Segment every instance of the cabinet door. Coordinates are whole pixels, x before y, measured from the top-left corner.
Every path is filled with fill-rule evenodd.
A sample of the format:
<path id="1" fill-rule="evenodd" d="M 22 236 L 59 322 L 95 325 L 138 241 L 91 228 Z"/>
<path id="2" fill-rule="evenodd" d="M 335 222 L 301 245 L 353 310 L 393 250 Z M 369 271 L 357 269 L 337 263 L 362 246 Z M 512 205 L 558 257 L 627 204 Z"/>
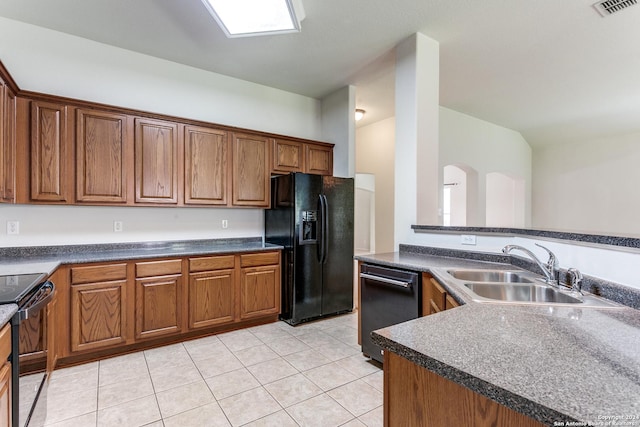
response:
<path id="1" fill-rule="evenodd" d="M 170 275 L 158 277 L 149 277 L 136 279 L 136 297 L 135 310 L 136 326 L 135 330 L 136 339 L 140 339 L 161 336 L 181 332 L 181 307 L 182 275 Z"/>
<path id="2" fill-rule="evenodd" d="M 270 184 L 269 161 L 269 138 L 247 134 L 233 134 L 232 145 L 233 149 L 232 176 L 232 203 L 236 206 L 246 206 L 269 207 L 269 188 Z"/>
<path id="3" fill-rule="evenodd" d="M 0 426 L 11 426 L 11 401 L 10 397 L 11 389 L 11 363 L 4 361 L 0 366 Z"/>
<path id="4" fill-rule="evenodd" d="M 241 295 L 241 311 L 240 315 L 241 319 L 248 319 L 268 315 L 278 314 L 280 311 L 280 269 L 279 265 L 273 265 L 260 267 L 242 268 L 241 273 L 240 287 Z"/>
<path id="5" fill-rule="evenodd" d="M 141 202 L 169 204 L 176 204 L 178 200 L 178 135 L 176 123 L 144 119 L 135 119 L 135 163 L 136 189 L 135 202 Z"/>
<path id="6" fill-rule="evenodd" d="M 5 150 L 5 139 L 6 113 L 5 109 L 6 95 L 7 88 L 4 83 L 4 82 L 0 76 L 0 200 L 4 200 L 5 184 L 5 173 L 6 163 L 12 159 L 6 157 Z"/>
<path id="7" fill-rule="evenodd" d="M 14 202 L 15 200 L 16 148 L 16 99 L 15 95 L 11 89 L 3 83 L 2 79 L 0 79 L 0 201 L 5 202 Z"/>
<path id="8" fill-rule="evenodd" d="M 194 273 L 190 274 L 189 283 L 189 327 L 193 329 L 234 322 L 235 318 L 234 310 L 235 306 L 234 289 L 235 291 L 235 272 L 232 270 L 223 270 Z"/>
<path id="9" fill-rule="evenodd" d="M 33 101 L 31 105 L 31 200 L 53 202 L 69 202 L 69 196 L 70 192 L 69 179 L 70 172 L 67 166 L 69 157 L 66 127 L 67 115 L 67 109 L 65 105 L 59 104 Z"/>
<path id="10" fill-rule="evenodd" d="M 272 171 L 285 173 L 290 172 L 304 172 L 304 159 L 305 155 L 304 150 L 304 145 L 300 142 L 275 139 L 273 142 L 273 158 Z"/>
<path id="11" fill-rule="evenodd" d="M 77 146 L 76 189 L 76 198 L 78 202 L 103 203 L 125 203 L 127 199 L 127 171 L 129 162 L 127 158 L 131 148 L 131 139 L 127 115 L 93 110 L 87 110 L 77 109 L 77 129 L 76 142 Z"/>
<path id="12" fill-rule="evenodd" d="M 306 144 L 306 173 L 325 175 L 333 176 L 333 152 L 331 147 L 311 144 Z"/>
<path id="13" fill-rule="evenodd" d="M 229 177 L 230 153 L 227 132 L 211 128 L 185 126 L 185 204 L 224 205 L 228 204 L 228 196 L 230 185 Z"/>
<path id="14" fill-rule="evenodd" d="M 115 346 L 126 343 L 126 280 L 110 281 L 71 285 L 71 351 L 78 351 Z"/>

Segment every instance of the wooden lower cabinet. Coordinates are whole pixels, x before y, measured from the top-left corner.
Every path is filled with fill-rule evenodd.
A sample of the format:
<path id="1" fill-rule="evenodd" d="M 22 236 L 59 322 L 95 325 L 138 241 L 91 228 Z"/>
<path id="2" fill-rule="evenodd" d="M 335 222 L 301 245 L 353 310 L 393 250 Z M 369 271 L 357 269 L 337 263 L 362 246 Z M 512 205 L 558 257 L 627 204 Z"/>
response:
<path id="1" fill-rule="evenodd" d="M 236 279 L 235 270 L 231 269 L 191 273 L 189 277 L 189 328 L 193 329 L 212 326 L 234 322 L 236 318 L 235 311 L 235 287 Z"/>
<path id="2" fill-rule="evenodd" d="M 11 363 L 5 362 L 0 368 L 0 426 L 10 426 L 12 417 L 11 404 Z"/>
<path id="3" fill-rule="evenodd" d="M 112 263 L 62 267 L 69 273 L 61 274 L 56 284 L 59 291 L 55 317 L 60 325 L 56 337 L 60 351 L 60 364 L 76 363 L 98 357 L 179 341 L 184 339 L 277 320 L 280 309 L 280 251 L 262 252 Z M 70 322 L 70 327 L 64 329 L 65 318 Z"/>
<path id="4" fill-rule="evenodd" d="M 0 426 L 11 426 L 11 389 L 12 385 L 11 370 L 11 363 L 7 360 L 11 352 L 11 329 L 10 324 L 6 324 L 0 331 Z"/>
<path id="5" fill-rule="evenodd" d="M 136 263 L 135 298 L 135 339 L 141 339 L 179 333 L 182 328 L 182 263 L 181 259 L 142 262 Z"/>
<path id="6" fill-rule="evenodd" d="M 136 300 L 135 313 L 136 331 L 135 338 L 139 339 L 177 333 L 181 331 L 181 297 L 182 279 L 180 275 L 153 277 L 141 279 L 136 279 Z"/>
<path id="7" fill-rule="evenodd" d="M 423 293 L 422 300 L 422 310 L 423 316 L 438 313 L 442 311 L 458 307 L 459 305 L 451 295 L 446 290 L 443 286 L 439 283 L 428 273 L 423 273 L 422 278 Z"/>
<path id="8" fill-rule="evenodd" d="M 280 252 L 267 253 L 244 255 L 241 256 L 241 268 L 240 289 L 241 293 L 240 298 L 240 318 L 245 319 L 272 314 L 278 314 L 280 310 Z M 258 264 L 268 264 L 272 265 L 255 266 Z"/>
<path id="9" fill-rule="evenodd" d="M 72 351 L 92 350 L 125 344 L 127 336 L 127 293 L 126 264 L 116 264 L 114 265 L 76 267 L 71 269 L 70 304 L 70 346 Z"/>
<path id="10" fill-rule="evenodd" d="M 456 427 L 460 426 L 477 427 L 509 427 L 513 426 L 526 427 L 540 427 L 544 424 L 493 401 L 469 389 L 442 377 L 392 352 L 385 352 L 384 359 L 384 426 L 427 427 Z"/>

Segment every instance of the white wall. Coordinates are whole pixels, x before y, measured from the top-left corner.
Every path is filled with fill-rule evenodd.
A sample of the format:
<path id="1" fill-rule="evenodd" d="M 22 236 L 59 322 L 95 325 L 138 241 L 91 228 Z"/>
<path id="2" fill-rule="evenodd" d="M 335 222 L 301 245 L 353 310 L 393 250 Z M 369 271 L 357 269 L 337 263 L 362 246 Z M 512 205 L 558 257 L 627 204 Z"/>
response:
<path id="1" fill-rule="evenodd" d="M 354 177 L 355 173 L 355 120 L 354 116 L 355 108 L 355 86 L 347 86 L 323 98 L 321 103 L 322 119 L 322 140 L 335 144 L 334 149 L 333 172 L 334 176 L 345 177 Z"/>
<path id="2" fill-rule="evenodd" d="M 6 247 L 127 242 L 138 242 L 164 240 L 202 239 L 248 237 L 258 237 L 263 235 L 263 209 L 167 208 L 123 207 L 55 206 L 38 206 L 0 205 L 0 247 Z M 9 221 L 20 221 L 20 235 L 7 235 L 5 224 Z M 123 222 L 123 232 L 114 232 L 114 224 L 115 220 Z M 222 220 L 228 220 L 228 229 L 222 229 Z"/>
<path id="3" fill-rule="evenodd" d="M 321 140 L 321 106 L 318 100 L 179 64 L 16 21 L 0 18 L 0 58 L 21 89 L 92 101 L 147 111 L 317 140 Z"/>
<path id="4" fill-rule="evenodd" d="M 637 133 L 590 140 L 572 144 L 552 145 L 533 149 L 533 227 L 569 231 L 581 231 L 604 234 L 620 234 L 626 236 L 640 236 L 640 195 L 637 190 L 640 179 L 640 132 Z"/>
<path id="5" fill-rule="evenodd" d="M 394 247 L 394 192 L 395 124 L 395 118 L 391 118 L 368 125 L 356 129 L 356 172 L 375 175 L 375 247 L 377 253 L 393 251 Z"/>
<path id="6" fill-rule="evenodd" d="M 444 107 L 440 107 L 440 168 L 449 165 L 466 165 L 478 172 L 478 196 L 474 221 L 469 221 L 467 225 L 484 226 L 486 209 L 485 199 L 486 189 L 486 174 L 493 172 L 499 172 L 515 178 L 521 178 L 525 183 L 525 226 L 529 226 L 531 222 L 531 188 L 532 154 L 530 146 L 518 132 L 494 124 Z M 473 212 L 469 213 L 473 220 Z M 472 191 L 471 185 L 468 191 Z"/>
<path id="7" fill-rule="evenodd" d="M 525 187 L 523 179 L 516 179 L 498 172 L 491 172 L 486 175 L 486 227 L 525 228 L 524 195 L 524 189 Z"/>
<path id="8" fill-rule="evenodd" d="M 311 98 L 182 65 L 16 21 L 0 18 L 0 58 L 21 89 L 80 99 L 147 111 L 317 140 L 322 140 L 321 101 Z M 263 232 L 263 211 L 258 209 L 188 208 L 135 208 L 14 206 L 0 205 L 0 247 L 16 246 L 149 240 L 261 236 Z M 10 236 L 6 234 L 6 220 L 20 220 L 20 234 Z M 113 220 L 122 220 L 125 224 L 123 233 L 113 233 Z M 222 219 L 229 219 L 229 229 L 221 230 L 220 224 Z M 348 156 L 348 150 L 339 148 L 339 156 Z"/>

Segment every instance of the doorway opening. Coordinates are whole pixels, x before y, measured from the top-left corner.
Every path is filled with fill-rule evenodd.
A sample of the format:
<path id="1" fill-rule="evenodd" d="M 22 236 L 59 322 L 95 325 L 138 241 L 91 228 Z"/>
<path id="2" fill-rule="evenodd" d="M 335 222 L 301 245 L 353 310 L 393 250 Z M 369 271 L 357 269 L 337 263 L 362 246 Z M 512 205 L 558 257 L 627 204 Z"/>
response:
<path id="1" fill-rule="evenodd" d="M 520 228 L 525 228 L 525 183 L 524 179 L 507 175 L 502 173 L 493 172 L 486 175 L 486 227 L 493 227 Z"/>

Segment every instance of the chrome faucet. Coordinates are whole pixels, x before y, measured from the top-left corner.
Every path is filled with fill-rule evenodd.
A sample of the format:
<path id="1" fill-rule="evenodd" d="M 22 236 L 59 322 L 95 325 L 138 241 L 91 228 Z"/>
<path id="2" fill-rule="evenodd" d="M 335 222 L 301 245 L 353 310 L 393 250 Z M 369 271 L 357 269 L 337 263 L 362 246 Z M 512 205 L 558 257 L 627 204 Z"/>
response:
<path id="1" fill-rule="evenodd" d="M 578 269 L 574 268 L 568 268 L 568 274 L 570 279 L 569 282 L 572 291 L 578 293 L 579 295 L 583 295 L 582 290 L 582 285 L 583 275 Z"/>
<path id="2" fill-rule="evenodd" d="M 559 266 L 558 260 L 554 253 L 547 248 L 537 243 L 535 244 L 548 252 L 549 258 L 546 264 L 544 264 L 538 259 L 534 253 L 524 247 L 517 245 L 506 245 L 501 251 L 505 254 L 509 254 L 513 250 L 519 250 L 527 255 L 539 266 L 546 278 L 545 283 L 552 285 L 557 286 L 557 281 L 556 279 Z"/>

